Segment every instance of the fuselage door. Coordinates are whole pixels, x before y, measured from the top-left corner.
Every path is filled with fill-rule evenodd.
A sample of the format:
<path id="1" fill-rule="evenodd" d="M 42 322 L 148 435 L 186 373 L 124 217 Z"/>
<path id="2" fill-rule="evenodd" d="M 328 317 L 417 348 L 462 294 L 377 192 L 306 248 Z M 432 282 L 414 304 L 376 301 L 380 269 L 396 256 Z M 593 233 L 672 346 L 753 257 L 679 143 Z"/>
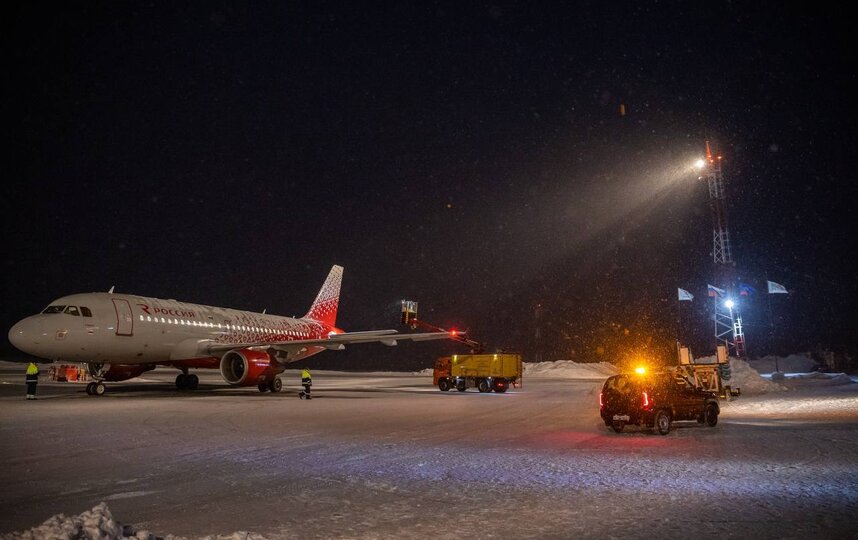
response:
<path id="1" fill-rule="evenodd" d="M 128 301 L 124 299 L 113 299 L 113 302 L 117 316 L 116 335 L 120 335 L 131 336 L 133 333 L 133 317 L 130 305 Z"/>

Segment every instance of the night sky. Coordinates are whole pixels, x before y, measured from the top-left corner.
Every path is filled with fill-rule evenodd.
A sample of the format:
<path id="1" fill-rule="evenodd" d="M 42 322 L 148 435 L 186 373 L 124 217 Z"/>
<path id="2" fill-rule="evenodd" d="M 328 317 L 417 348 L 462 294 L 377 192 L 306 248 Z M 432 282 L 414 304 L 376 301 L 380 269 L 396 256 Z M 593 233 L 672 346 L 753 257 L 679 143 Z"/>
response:
<path id="1" fill-rule="evenodd" d="M 736 276 L 758 290 L 741 307 L 750 356 L 825 348 L 858 352 L 855 232 L 856 75 L 854 18 L 818 3 L 794 7 L 779 2 L 621 3 L 255 3 L 250 7 L 230 3 L 110 2 L 60 6 L 25 3 L 4 16 L 6 189 L 4 194 L 3 337 L 15 321 L 40 310 L 56 297 L 77 292 L 115 291 L 286 315 L 303 315 L 333 263 L 345 266 L 338 324 L 349 331 L 398 327 L 400 298 L 419 300 L 421 319 L 466 330 L 490 349 L 521 350 L 527 360 L 610 360 L 637 353 L 670 358 L 677 333 L 677 286 L 696 296 L 682 305 L 681 337 L 698 357 L 715 352 L 705 286 L 713 281 L 712 219 L 706 185 L 688 168 L 710 138 L 723 156 Z M 313 358 L 318 368 L 421 369 L 443 351 L 467 351 L 456 343 L 421 343 L 392 348 L 371 344 Z M 766 296 L 766 278 L 785 285 L 791 294 Z"/>

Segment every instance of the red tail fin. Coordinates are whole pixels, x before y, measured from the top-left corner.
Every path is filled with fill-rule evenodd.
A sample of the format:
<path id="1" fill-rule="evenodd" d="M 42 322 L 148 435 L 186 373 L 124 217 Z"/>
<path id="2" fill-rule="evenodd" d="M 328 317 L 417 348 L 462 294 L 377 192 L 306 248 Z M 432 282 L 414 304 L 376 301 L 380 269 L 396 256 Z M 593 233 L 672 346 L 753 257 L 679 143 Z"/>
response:
<path id="1" fill-rule="evenodd" d="M 343 267 L 335 264 L 331 269 L 323 285 L 308 312 L 303 318 L 308 319 L 313 319 L 329 326 L 335 326 L 343 271 Z"/>

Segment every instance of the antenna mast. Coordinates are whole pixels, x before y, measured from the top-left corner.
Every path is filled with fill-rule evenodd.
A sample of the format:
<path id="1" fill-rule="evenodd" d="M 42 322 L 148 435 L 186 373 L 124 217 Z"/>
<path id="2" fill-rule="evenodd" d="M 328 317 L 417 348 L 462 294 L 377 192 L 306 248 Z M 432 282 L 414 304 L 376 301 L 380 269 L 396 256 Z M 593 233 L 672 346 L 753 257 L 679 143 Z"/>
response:
<path id="1" fill-rule="evenodd" d="M 736 298 L 735 265 L 732 255 L 727 220 L 726 182 L 722 171 L 722 159 L 720 155 L 713 155 L 710 142 L 705 140 L 706 162 L 702 175 L 707 179 L 713 218 L 713 258 L 715 266 L 715 285 L 727 292 L 727 301 L 720 299 L 717 294 L 710 293 L 713 297 L 713 314 L 716 344 L 723 344 L 738 357 L 745 357 L 745 342 L 741 318 L 738 307 L 732 300 Z"/>

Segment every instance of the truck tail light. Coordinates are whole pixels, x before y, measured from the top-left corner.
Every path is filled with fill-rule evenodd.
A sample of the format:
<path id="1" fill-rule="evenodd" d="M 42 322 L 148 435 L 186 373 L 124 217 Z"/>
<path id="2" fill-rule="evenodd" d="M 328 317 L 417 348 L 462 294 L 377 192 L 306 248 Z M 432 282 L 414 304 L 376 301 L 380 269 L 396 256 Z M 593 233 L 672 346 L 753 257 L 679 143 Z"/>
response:
<path id="1" fill-rule="evenodd" d="M 642 395 L 642 406 L 645 410 L 646 409 L 650 408 L 651 405 L 649 397 L 647 392 L 643 392 Z"/>
<path id="2" fill-rule="evenodd" d="M 603 394 L 604 393 L 600 392 L 599 397 L 599 401 L 600 409 L 604 408 L 604 403 Z"/>

